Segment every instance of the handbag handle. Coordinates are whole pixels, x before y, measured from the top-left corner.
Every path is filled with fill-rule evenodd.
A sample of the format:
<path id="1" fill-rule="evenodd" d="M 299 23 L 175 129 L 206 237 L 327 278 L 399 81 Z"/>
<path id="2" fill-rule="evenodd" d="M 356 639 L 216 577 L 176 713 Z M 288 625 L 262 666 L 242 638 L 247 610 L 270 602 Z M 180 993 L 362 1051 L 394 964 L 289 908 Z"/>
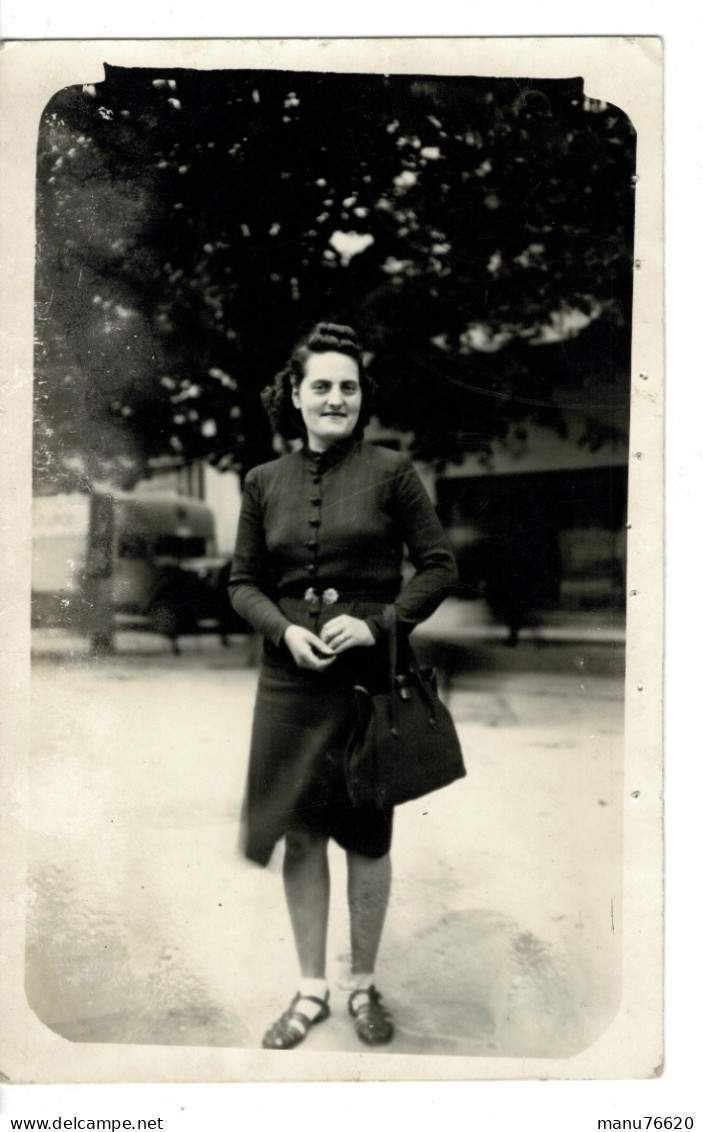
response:
<path id="1" fill-rule="evenodd" d="M 396 726 L 394 693 L 397 673 L 397 618 L 395 606 L 391 605 L 388 610 L 388 649 L 390 680 L 389 715 L 389 725 L 391 734 L 397 739 L 401 738 Z"/>
<path id="2" fill-rule="evenodd" d="M 406 676 L 398 676 L 397 669 L 398 648 L 397 639 L 397 614 L 394 606 L 390 606 L 388 610 L 388 647 L 391 694 L 389 705 L 389 719 L 391 731 L 396 738 L 400 737 L 395 725 L 395 711 L 396 707 L 395 698 L 392 694 L 397 684 L 400 698 L 405 699 L 410 698 L 412 694 Z M 429 720 L 434 724 L 435 720 L 435 706 L 425 686 L 416 664 L 411 664 L 409 668 L 409 674 L 416 676 L 412 687 L 425 701 L 430 710 Z"/>
<path id="3" fill-rule="evenodd" d="M 397 615 L 395 606 L 391 605 L 388 609 L 388 642 L 389 664 L 391 683 L 391 688 L 395 683 L 397 672 Z"/>
<path id="4" fill-rule="evenodd" d="M 389 669 L 391 687 L 395 686 L 396 682 L 404 681 L 404 676 L 398 676 L 397 666 L 398 658 L 398 645 L 397 614 L 394 606 L 389 606 L 387 614 L 388 634 L 388 647 Z M 410 673 L 418 675 L 416 665 L 410 664 L 409 669 Z"/>
<path id="5" fill-rule="evenodd" d="M 388 611 L 388 648 L 391 694 L 389 700 L 389 724 L 391 733 L 395 738 L 400 739 L 400 734 L 396 726 L 396 703 L 394 693 L 397 684 L 400 699 L 410 699 L 412 695 L 406 676 L 398 677 L 397 668 L 398 647 L 397 642 L 397 616 L 395 607 L 391 606 Z M 416 678 L 413 685 L 415 692 L 420 694 L 425 700 L 432 714 L 428 717 L 433 724 L 435 716 L 433 704 L 415 666 L 411 666 L 410 671 Z"/>

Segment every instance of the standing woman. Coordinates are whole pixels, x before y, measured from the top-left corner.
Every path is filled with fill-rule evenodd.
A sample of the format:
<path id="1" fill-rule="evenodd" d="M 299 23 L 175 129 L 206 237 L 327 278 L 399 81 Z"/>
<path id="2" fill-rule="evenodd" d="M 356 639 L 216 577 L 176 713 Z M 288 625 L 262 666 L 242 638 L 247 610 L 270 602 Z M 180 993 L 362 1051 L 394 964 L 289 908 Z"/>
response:
<path id="1" fill-rule="evenodd" d="M 283 880 L 301 975 L 294 1001 L 263 1037 L 264 1048 L 290 1049 L 302 1042 L 311 1026 L 330 1016 L 326 953 L 330 884 L 327 849 L 330 836 L 346 851 L 353 988 L 347 1005 L 359 1039 L 372 1045 L 391 1041 L 395 1023 L 374 985 L 374 969 L 390 893 L 392 809 L 353 805 L 346 789 L 344 755 L 355 720 L 354 684 L 376 689 L 388 682 L 386 636 L 390 606 L 395 606 L 400 640 L 406 650 L 408 633 L 438 607 L 457 581 L 454 561 L 433 507 L 410 461 L 399 453 L 363 443 L 363 430 L 371 415 L 371 389 L 355 332 L 346 326 L 320 322 L 294 350 L 286 367 L 261 395 L 274 429 L 286 439 L 301 438 L 302 448 L 251 470 L 246 477 L 229 589 L 234 609 L 264 636 L 264 653 L 255 707 L 244 818 L 246 857 L 266 866 L 278 840 L 285 837 Z M 404 546 L 416 571 L 400 590 Z"/>

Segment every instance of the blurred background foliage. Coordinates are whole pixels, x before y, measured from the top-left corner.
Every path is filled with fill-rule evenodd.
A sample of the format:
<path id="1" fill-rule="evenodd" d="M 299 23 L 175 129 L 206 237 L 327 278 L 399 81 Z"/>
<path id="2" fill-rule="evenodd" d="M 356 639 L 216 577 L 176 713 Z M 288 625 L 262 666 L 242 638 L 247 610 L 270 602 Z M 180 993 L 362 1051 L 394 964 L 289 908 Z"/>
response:
<path id="1" fill-rule="evenodd" d="M 353 322 L 370 353 L 381 424 L 407 433 L 418 459 L 455 462 L 532 419 L 565 430 L 558 390 L 588 409 L 590 384 L 597 379 L 600 401 L 579 440 L 594 447 L 622 427 L 622 407 L 628 400 L 636 135 L 622 111 L 584 95 L 582 80 L 530 80 L 255 71 L 156 70 L 107 66 L 103 84 L 60 90 L 44 110 L 38 141 L 37 198 L 35 476 L 60 488 L 104 480 L 129 488 L 160 457 L 199 460 L 241 472 L 272 455 L 271 436 L 258 396 L 304 328 L 321 317 Z"/>

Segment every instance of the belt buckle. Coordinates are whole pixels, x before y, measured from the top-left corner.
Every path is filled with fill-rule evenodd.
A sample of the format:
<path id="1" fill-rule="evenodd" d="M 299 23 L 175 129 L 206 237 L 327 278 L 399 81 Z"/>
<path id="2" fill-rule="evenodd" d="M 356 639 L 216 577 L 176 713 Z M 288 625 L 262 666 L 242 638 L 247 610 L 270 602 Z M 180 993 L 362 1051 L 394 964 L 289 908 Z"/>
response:
<path id="1" fill-rule="evenodd" d="M 308 587 L 303 596 L 303 600 L 310 604 L 315 605 L 321 602 L 326 605 L 331 605 L 335 604 L 340 600 L 340 596 L 337 590 L 331 587 L 324 590 L 320 596 L 314 587 Z"/>

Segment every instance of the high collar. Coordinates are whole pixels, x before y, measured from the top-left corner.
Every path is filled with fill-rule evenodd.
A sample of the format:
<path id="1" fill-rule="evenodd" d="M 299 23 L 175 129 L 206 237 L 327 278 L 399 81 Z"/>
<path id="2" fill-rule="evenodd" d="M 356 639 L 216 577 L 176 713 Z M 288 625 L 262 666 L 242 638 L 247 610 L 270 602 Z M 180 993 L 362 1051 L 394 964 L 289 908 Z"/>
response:
<path id="1" fill-rule="evenodd" d="M 353 436 L 331 445 L 326 451 L 319 453 L 311 451 L 306 443 L 302 448 L 302 452 L 307 462 L 319 472 L 323 472 L 341 462 L 350 452 L 354 450 L 359 442 Z"/>

